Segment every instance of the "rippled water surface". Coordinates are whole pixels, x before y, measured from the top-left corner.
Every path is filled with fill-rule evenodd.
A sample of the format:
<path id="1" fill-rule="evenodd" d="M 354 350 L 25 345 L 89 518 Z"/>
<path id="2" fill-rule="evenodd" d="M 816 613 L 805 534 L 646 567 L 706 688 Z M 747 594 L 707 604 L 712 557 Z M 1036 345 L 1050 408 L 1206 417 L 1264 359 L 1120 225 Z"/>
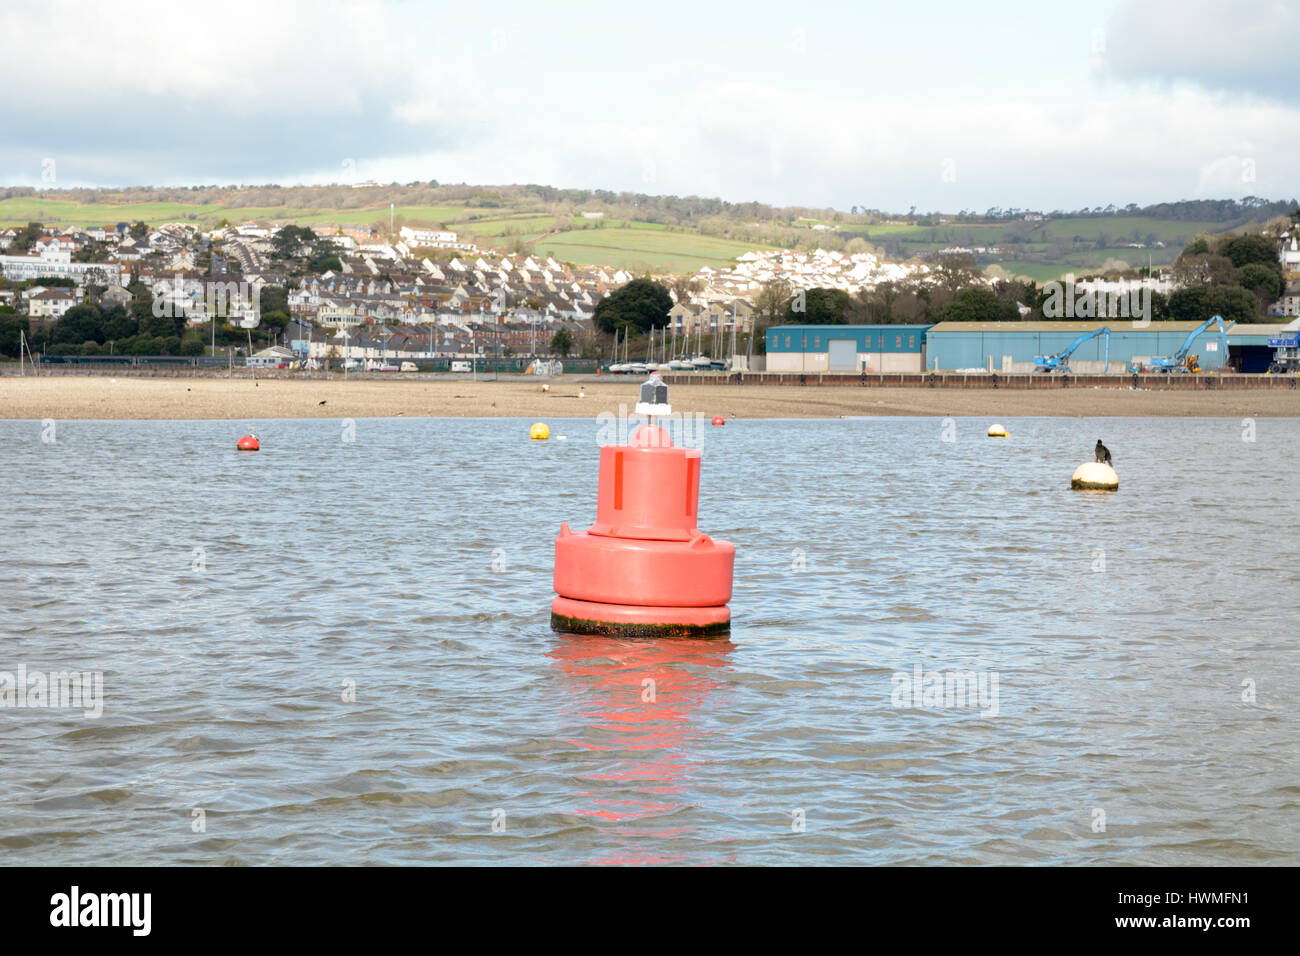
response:
<path id="1" fill-rule="evenodd" d="M 705 433 L 700 527 L 738 547 L 731 640 L 638 642 L 560 636 L 549 629 L 553 537 L 563 519 L 580 529 L 595 519 L 596 422 L 553 419 L 551 442 L 528 442 L 522 420 L 357 420 L 352 443 L 337 420 L 261 422 L 262 453 L 236 453 L 241 422 L 58 422 L 53 444 L 42 442 L 40 422 L 0 422 L 5 493 L 0 543 L 1 671 L 103 671 L 104 710 L 0 708 L 0 848 L 15 863 L 954 863 L 1299 864 L 1300 573 L 1296 566 L 1300 422 L 1261 419 L 1250 443 L 1239 420 L 1009 419 L 1010 440 L 985 439 L 986 420 L 957 419 L 952 443 L 937 418 L 735 422 Z M 922 672 L 972 671 L 998 684 L 995 707 L 898 705 L 898 680 Z M 1068 477 L 1101 436 L 1112 450 L 1122 486 L 1116 495 L 1071 492 Z"/>

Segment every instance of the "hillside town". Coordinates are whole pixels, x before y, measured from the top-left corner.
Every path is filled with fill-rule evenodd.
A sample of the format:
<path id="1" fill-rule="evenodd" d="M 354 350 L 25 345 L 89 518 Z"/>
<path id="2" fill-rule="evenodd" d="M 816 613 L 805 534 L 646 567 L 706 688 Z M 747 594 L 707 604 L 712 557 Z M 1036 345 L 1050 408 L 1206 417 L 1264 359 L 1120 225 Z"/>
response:
<path id="1" fill-rule="evenodd" d="M 188 223 L 173 223 L 146 230 L 122 221 L 114 226 L 44 233 L 23 244 L 21 228 L 0 229 L 0 268 L 7 285 L 0 300 L 30 317 L 32 341 L 41 342 L 44 329 L 81 303 L 127 306 L 146 293 L 156 314 L 184 318 L 188 329 L 197 332 L 210 328 L 209 342 L 215 342 L 218 322 L 228 330 L 275 327 L 262 290 L 283 289 L 276 344 L 301 358 L 379 354 L 387 350 L 428 358 L 476 354 L 486 358 L 529 352 L 550 353 L 554 333 L 565 328 L 572 344 L 588 338 L 595 302 L 633 277 L 622 271 L 482 252 L 450 231 L 404 227 L 391 243 L 370 226 L 316 226 L 310 231 L 315 243 L 275 241 L 292 227 L 253 222 L 203 231 Z"/>
<path id="2" fill-rule="evenodd" d="M 130 307 L 139 295 L 147 294 L 153 314 L 185 319 L 189 355 L 216 349 L 219 334 L 229 341 L 231 330 L 277 328 L 269 348 L 259 355 L 245 354 L 248 364 L 279 364 L 328 360 L 441 360 L 472 356 L 488 360 L 517 356 L 583 353 L 594 356 L 592 316 L 599 300 L 635 277 L 624 270 L 562 262 L 548 256 L 513 256 L 462 241 L 455 231 L 404 226 L 389 240 L 371 225 L 317 225 L 309 229 L 251 222 L 204 231 L 189 223 L 171 223 L 152 228 L 120 221 L 115 226 L 42 232 L 23 243 L 23 228 L 0 229 L 0 273 L 11 287 L 0 291 L 0 305 L 10 305 L 29 318 L 31 339 L 51 354 L 74 353 L 82 343 L 51 343 L 49 328 L 78 304 Z M 675 332 L 684 335 L 750 329 L 754 310 L 738 283 L 711 282 L 705 272 L 698 283 L 673 289 Z M 283 289 L 281 323 L 277 326 L 261 291 Z"/>
<path id="3" fill-rule="evenodd" d="M 116 352 L 119 342 L 57 340 L 49 334 L 58 321 L 79 305 L 132 310 L 177 320 L 178 336 L 162 333 L 122 342 L 120 350 L 134 354 L 221 355 L 252 365 L 319 367 L 337 360 L 387 368 L 403 361 L 444 362 L 469 356 L 489 361 L 542 356 L 598 358 L 602 352 L 592 320 L 598 302 L 636 277 L 625 270 L 563 262 L 550 256 L 483 249 L 449 229 L 405 226 L 386 235 L 373 225 L 323 223 L 307 227 L 251 221 L 204 230 L 191 223 L 174 222 L 152 227 L 140 222 L 46 231 L 37 224 L 0 230 L 0 305 L 27 317 L 32 347 L 49 355 L 93 355 Z M 752 332 L 762 317 L 764 290 L 776 285 L 786 297 L 816 289 L 868 292 L 881 285 L 936 281 L 934 262 L 889 262 L 875 254 L 820 250 L 750 250 L 728 268 L 703 267 L 690 276 L 659 275 L 672 300 L 668 331 L 680 337 Z M 1270 313 L 1290 317 L 1300 314 L 1300 229 L 1292 228 L 1278 238 L 1278 257 L 1289 281 Z M 1134 279 L 1093 280 L 1097 290 L 1146 288 L 1167 296 L 1175 282 L 1166 272 Z M 768 302 L 768 324 L 779 317 Z"/>

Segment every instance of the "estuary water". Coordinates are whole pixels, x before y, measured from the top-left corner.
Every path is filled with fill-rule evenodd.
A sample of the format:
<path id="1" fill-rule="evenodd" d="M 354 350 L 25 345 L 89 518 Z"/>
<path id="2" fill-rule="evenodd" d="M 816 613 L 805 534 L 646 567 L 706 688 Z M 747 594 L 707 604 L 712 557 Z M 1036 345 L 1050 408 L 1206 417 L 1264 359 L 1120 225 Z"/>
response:
<path id="1" fill-rule="evenodd" d="M 1300 864 L 1300 571 L 1297 566 L 1300 423 L 1294 420 L 1006 419 L 1010 439 L 986 439 L 987 420 L 898 418 L 821 421 L 735 421 L 702 431 L 701 529 L 737 545 L 732 635 L 725 641 L 627 641 L 558 635 L 549 629 L 553 538 L 563 520 L 580 529 L 594 521 L 598 422 L 553 418 L 550 442 L 527 441 L 529 420 L 396 419 L 260 421 L 261 453 L 236 453 L 243 422 L 0 421 L 4 483 L 0 536 L 0 694 L 11 689 L 0 712 L 0 844 L 7 862 L 34 864 Z M 1111 450 L 1121 483 L 1116 494 L 1071 492 L 1068 479 L 1101 437 Z M 99 674 L 101 712 L 31 691 L 35 674 Z"/>

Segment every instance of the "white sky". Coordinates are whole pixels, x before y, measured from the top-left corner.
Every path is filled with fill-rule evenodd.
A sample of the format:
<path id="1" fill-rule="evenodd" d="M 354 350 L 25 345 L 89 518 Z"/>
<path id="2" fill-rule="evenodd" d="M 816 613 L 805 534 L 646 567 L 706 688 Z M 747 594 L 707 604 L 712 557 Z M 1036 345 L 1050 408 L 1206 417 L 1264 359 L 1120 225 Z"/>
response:
<path id="1" fill-rule="evenodd" d="M 1204 197 L 1293 197 L 1300 191 L 1300 80 L 1292 62 L 1300 45 L 1300 5 L 1279 0 L 1086 0 L 1058 3 L 656 3 L 652 5 L 265 0 L 201 6 L 134 0 L 127 6 L 53 0 L 0 6 L 4 92 L 0 100 L 0 183 L 40 186 L 379 181 L 526 182 L 815 206 L 979 210 L 995 205 L 1052 209 Z"/>

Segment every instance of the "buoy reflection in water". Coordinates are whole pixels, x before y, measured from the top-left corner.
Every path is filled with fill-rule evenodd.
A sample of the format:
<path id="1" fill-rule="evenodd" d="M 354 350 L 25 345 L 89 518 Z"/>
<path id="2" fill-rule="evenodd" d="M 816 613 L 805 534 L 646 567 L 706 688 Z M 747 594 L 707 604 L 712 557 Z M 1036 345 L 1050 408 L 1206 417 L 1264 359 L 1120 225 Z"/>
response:
<path id="1" fill-rule="evenodd" d="M 683 857 L 643 849 L 639 844 L 655 846 L 692 834 L 693 827 L 675 821 L 692 807 L 680 796 L 690 785 L 703 759 L 695 744 L 701 734 L 695 719 L 699 711 L 725 705 L 727 658 L 734 646 L 728 641 L 701 641 L 686 639 L 630 640 L 559 634 L 550 656 L 565 676 L 573 693 L 565 707 L 568 717 L 578 722 L 577 734 L 567 741 L 590 752 L 589 770 L 577 776 L 591 785 L 576 792 L 573 814 L 603 820 L 602 830 L 627 849 L 589 862 L 650 864 L 672 862 Z"/>

